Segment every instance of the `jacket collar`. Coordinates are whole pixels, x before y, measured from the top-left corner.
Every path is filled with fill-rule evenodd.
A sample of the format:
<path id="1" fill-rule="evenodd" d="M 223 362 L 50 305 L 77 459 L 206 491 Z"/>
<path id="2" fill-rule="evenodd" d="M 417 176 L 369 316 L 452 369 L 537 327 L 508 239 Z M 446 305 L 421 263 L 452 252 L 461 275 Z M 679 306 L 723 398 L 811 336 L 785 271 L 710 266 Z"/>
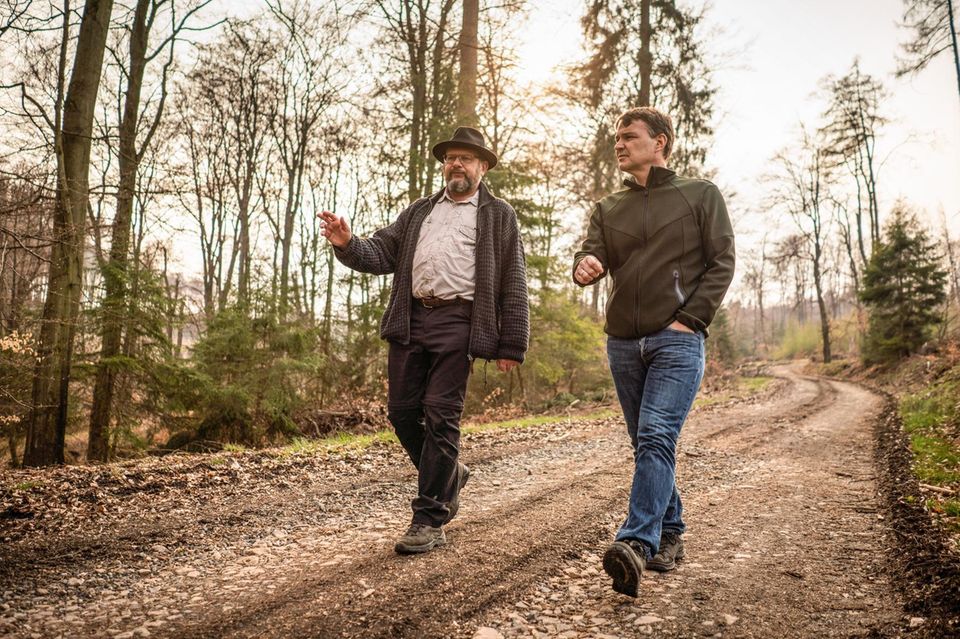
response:
<path id="1" fill-rule="evenodd" d="M 622 181 L 624 185 L 633 190 L 644 190 L 656 187 L 670 180 L 677 172 L 665 167 L 652 166 L 649 172 L 646 185 L 640 185 L 632 175 Z"/>

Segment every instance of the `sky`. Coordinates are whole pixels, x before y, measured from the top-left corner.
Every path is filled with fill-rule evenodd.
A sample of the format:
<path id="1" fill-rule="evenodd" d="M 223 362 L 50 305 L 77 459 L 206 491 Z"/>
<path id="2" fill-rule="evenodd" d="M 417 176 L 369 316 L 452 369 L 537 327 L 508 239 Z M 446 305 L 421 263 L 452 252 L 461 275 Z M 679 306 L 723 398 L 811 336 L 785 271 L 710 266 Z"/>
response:
<path id="1" fill-rule="evenodd" d="M 945 209 L 952 236 L 960 235 L 960 97 L 951 58 L 944 54 L 918 76 L 898 80 L 893 77 L 900 43 L 910 37 L 907 30 L 897 26 L 902 17 L 902 0 L 713 0 L 707 16 L 711 38 L 708 48 L 721 63 L 713 72 L 718 91 L 714 141 L 707 163 L 717 171 L 716 183 L 736 195 L 730 207 L 738 231 L 748 243 L 758 229 L 785 227 L 776 214 L 764 208 L 762 176 L 768 172 L 773 155 L 798 140 L 800 123 L 815 129 L 826 101 L 818 94 L 821 79 L 830 74 L 844 75 L 858 56 L 862 71 L 882 80 L 891 93 L 882 108 L 891 121 L 878 140 L 878 188 L 882 214 L 901 196 L 921 211 L 922 218 L 939 228 L 939 208 Z M 583 3 L 576 0 L 531 3 L 532 11 L 521 34 L 522 78 L 532 82 L 545 82 L 556 75 L 558 66 L 582 55 L 582 41 L 578 22 Z"/>
<path id="2" fill-rule="evenodd" d="M 911 35 L 897 24 L 902 17 L 902 0 L 712 0 L 706 17 L 705 45 L 719 64 L 712 70 L 717 88 L 715 134 L 706 164 L 717 172 L 715 180 L 728 197 L 738 239 L 738 254 L 745 255 L 765 231 L 787 232 L 790 222 L 763 204 L 767 187 L 761 182 L 777 152 L 798 142 L 800 123 L 814 129 L 825 106 L 825 98 L 817 93 L 824 76 L 845 74 L 858 56 L 863 71 L 883 81 L 890 93 L 882 109 L 891 122 L 884 128 L 876 146 L 880 163 L 878 181 L 881 215 L 902 197 L 921 212 L 921 218 L 939 233 L 941 208 L 945 211 L 952 238 L 960 238 L 960 97 L 951 58 L 944 54 L 918 76 L 898 80 L 892 77 L 901 43 Z M 516 29 L 521 82 L 544 86 L 561 78 L 562 67 L 584 56 L 580 22 L 585 0 L 528 0 L 529 12 Z M 212 11 L 228 15 L 247 15 L 264 8 L 263 0 L 233 0 L 217 3 Z M 181 256 L 184 266 L 193 271 L 189 256 Z M 702 0 L 678 0 L 699 7 Z M 357 33 L 353 44 L 361 46 Z"/>

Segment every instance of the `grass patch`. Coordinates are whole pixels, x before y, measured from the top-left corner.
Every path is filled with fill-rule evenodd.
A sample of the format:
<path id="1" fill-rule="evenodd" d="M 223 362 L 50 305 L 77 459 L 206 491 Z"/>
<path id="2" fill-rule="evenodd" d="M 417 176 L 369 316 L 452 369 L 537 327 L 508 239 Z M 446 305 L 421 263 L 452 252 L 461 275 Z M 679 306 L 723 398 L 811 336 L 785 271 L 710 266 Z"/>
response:
<path id="1" fill-rule="evenodd" d="M 240 444 L 232 443 L 226 443 L 223 447 L 223 452 L 244 452 L 248 450 L 247 447 Z"/>
<path id="2" fill-rule="evenodd" d="M 844 377 L 856 366 L 856 362 L 853 360 L 841 359 L 835 359 L 829 363 L 820 364 L 819 370 L 820 374 L 829 377 Z"/>
<path id="3" fill-rule="evenodd" d="M 707 395 L 698 395 L 694 402 L 694 408 L 702 408 L 725 403 L 738 398 L 744 398 L 761 392 L 769 386 L 776 378 L 767 376 L 751 376 L 738 378 L 734 387 Z"/>
<path id="4" fill-rule="evenodd" d="M 363 450 L 375 444 L 398 441 L 393 432 L 384 430 L 371 434 L 355 434 L 343 432 L 319 439 L 297 438 L 281 449 L 281 455 L 314 454 L 324 452 Z"/>
<path id="5" fill-rule="evenodd" d="M 549 423 L 569 421 L 573 419 L 582 420 L 588 420 L 603 419 L 618 416 L 619 412 L 609 408 L 578 415 L 544 415 L 532 416 L 496 422 L 490 422 L 479 424 L 468 424 L 463 427 L 462 432 L 467 433 L 478 433 L 493 430 L 504 430 L 509 429 L 531 427 Z"/>
<path id="6" fill-rule="evenodd" d="M 775 379 L 774 377 L 766 376 L 756 376 L 754 377 L 741 377 L 738 381 L 738 385 L 740 389 L 750 394 L 758 393 L 768 387 Z"/>
<path id="7" fill-rule="evenodd" d="M 354 451 L 362 451 L 373 445 L 391 442 L 399 443 L 393 431 L 384 430 L 371 434 L 354 434 L 342 432 L 322 439 L 297 438 L 280 450 L 280 456 L 317 454 L 322 453 Z M 541 415 L 503 421 L 480 424 L 465 424 L 461 429 L 462 433 L 467 434 L 483 432 L 493 430 L 529 427 L 572 419 L 572 416 L 554 415 Z M 620 415 L 612 409 L 603 409 L 590 413 L 576 416 L 577 419 L 600 419 Z"/>
<path id="8" fill-rule="evenodd" d="M 922 434 L 912 434 L 911 443 L 915 458 L 914 470 L 919 480 L 928 484 L 940 486 L 947 486 L 960 483 L 960 451 L 949 442 L 938 437 Z"/>
<path id="9" fill-rule="evenodd" d="M 304 455 L 353 451 L 362 451 L 373 445 L 398 441 L 394 433 L 388 429 L 371 434 L 355 434 L 343 432 L 321 439 L 298 438 L 280 449 L 279 456 Z M 609 408 L 602 408 L 588 413 L 568 415 L 537 415 L 501 421 L 476 424 L 465 423 L 460 430 L 464 435 L 491 431 L 533 427 L 545 424 L 578 420 L 595 420 L 621 416 L 619 409 Z M 771 377 L 746 377 L 739 380 L 737 389 L 719 401 L 724 401 L 730 397 L 759 392 L 775 379 Z M 713 404 L 711 397 L 707 402 Z"/>
<path id="10" fill-rule="evenodd" d="M 913 455 L 913 468 L 918 481 L 924 484 L 951 490 L 956 494 L 960 489 L 960 439 L 956 436 L 960 419 L 960 367 L 956 367 L 919 392 L 904 395 L 900 401 L 900 410 L 905 430 L 909 438 Z M 946 526 L 953 532 L 960 532 L 960 499 L 945 494 L 931 497 L 924 502 L 928 510 L 941 516 Z"/>
<path id="11" fill-rule="evenodd" d="M 12 486 L 12 491 L 19 492 L 28 491 L 43 485 L 43 482 L 39 481 L 28 481 L 26 482 L 19 483 Z"/>

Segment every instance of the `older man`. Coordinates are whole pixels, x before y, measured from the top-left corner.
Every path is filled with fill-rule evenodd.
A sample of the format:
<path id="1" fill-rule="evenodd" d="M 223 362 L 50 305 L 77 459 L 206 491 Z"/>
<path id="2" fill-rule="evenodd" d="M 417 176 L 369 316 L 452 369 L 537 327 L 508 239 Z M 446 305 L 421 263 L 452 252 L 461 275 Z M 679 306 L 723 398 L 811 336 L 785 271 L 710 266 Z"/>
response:
<path id="1" fill-rule="evenodd" d="M 447 542 L 442 527 L 458 513 L 460 491 L 469 476 L 469 469 L 458 461 L 460 437 L 459 426 L 472 359 L 496 360 L 499 371 L 508 372 L 523 361 L 529 338 L 529 311 L 524 256 L 516 214 L 508 203 L 492 195 L 481 179 L 499 161 L 476 129 L 460 126 L 451 139 L 434 145 L 433 154 L 441 164 L 446 187 L 429 197 L 419 199 L 406 208 L 393 223 L 364 239 L 353 235 L 346 220 L 329 212 L 321 212 L 325 235 L 340 262 L 355 270 L 376 274 L 395 273 L 389 303 L 381 321 L 380 336 L 389 342 L 388 369 L 388 416 L 403 447 L 418 470 L 418 494 L 412 503 L 412 524 L 394 546 L 398 553 L 423 553 Z"/>
<path id="2" fill-rule="evenodd" d="M 573 280 L 581 286 L 593 284 L 609 273 L 614 281 L 606 310 L 607 349 L 609 364 L 634 452 L 634 472 L 627 517 L 603 558 L 603 568 L 612 577 L 614 590 L 635 597 L 644 568 L 669 571 L 684 554 L 682 504 L 675 482 L 676 446 L 680 431 L 700 385 L 704 369 L 704 337 L 733 277 L 735 259 L 733 230 L 719 189 L 709 181 L 682 177 L 666 167 L 675 141 L 670 116 L 650 107 L 629 109 L 617 121 L 615 152 L 619 170 L 627 174 L 625 188 L 599 201 L 591 217 L 586 239 L 574 259 Z"/>

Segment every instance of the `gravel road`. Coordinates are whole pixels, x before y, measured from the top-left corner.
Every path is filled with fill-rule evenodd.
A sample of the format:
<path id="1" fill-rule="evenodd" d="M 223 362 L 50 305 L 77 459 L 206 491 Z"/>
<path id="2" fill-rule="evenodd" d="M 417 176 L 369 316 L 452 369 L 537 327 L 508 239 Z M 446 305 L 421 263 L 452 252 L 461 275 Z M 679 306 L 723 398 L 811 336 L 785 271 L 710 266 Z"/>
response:
<path id="1" fill-rule="evenodd" d="M 749 400 L 708 405 L 694 410 L 681 436 L 678 471 L 687 522 L 686 558 L 673 573 L 645 573 L 637 600 L 613 592 L 599 560 L 624 514 L 632 460 L 622 418 L 568 418 L 540 426 L 477 433 L 464 437 L 463 457 L 474 473 L 462 495 L 460 515 L 447 527 L 448 545 L 424 556 L 400 557 L 392 544 L 407 524 L 416 478 L 399 446 L 385 443 L 361 451 L 287 455 L 248 453 L 144 461 L 97 468 L 6 472 L 1 485 L 21 487 L 3 494 L 6 516 L 0 522 L 0 635 L 15 637 L 565 637 L 897 637 L 925 621 L 908 615 L 892 583 L 887 516 L 877 494 L 872 428 L 884 403 L 881 398 L 853 384 L 809 378 L 786 366 L 777 368 L 773 389 Z"/>

